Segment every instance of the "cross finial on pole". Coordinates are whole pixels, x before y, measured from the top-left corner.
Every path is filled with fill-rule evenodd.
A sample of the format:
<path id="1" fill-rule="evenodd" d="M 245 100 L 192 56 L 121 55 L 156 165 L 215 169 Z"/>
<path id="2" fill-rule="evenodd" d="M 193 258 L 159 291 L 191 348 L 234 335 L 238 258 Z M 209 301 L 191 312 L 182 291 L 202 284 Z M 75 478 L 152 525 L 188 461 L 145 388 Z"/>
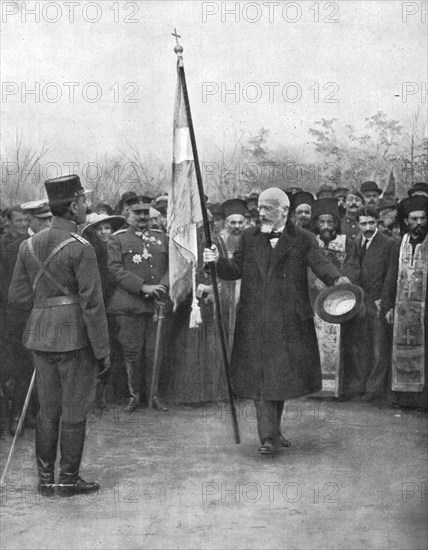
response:
<path id="1" fill-rule="evenodd" d="M 181 36 L 177 34 L 176 28 L 174 28 L 174 33 L 171 33 L 172 36 L 175 36 L 176 40 L 176 45 L 174 48 L 175 53 L 176 53 L 180 58 L 183 51 L 183 47 L 179 44 L 178 39 L 179 38 L 181 38 Z"/>
<path id="2" fill-rule="evenodd" d="M 181 36 L 177 34 L 176 28 L 174 28 L 174 33 L 170 33 L 173 35 L 171 36 L 175 36 L 177 44 L 178 46 L 179 42 L 178 44 L 178 38 L 181 38 Z"/>

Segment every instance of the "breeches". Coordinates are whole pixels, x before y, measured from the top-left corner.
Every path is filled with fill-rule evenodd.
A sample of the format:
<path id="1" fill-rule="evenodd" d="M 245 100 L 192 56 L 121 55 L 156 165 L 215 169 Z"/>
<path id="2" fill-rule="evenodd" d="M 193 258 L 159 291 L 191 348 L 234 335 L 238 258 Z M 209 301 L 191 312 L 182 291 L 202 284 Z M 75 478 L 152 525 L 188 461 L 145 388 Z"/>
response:
<path id="1" fill-rule="evenodd" d="M 97 370 L 97 363 L 90 348 L 86 348 L 65 352 L 49 352 L 33 351 L 33 358 L 36 371 L 36 377 L 40 407 L 39 415 L 45 415 L 46 420 L 55 421 L 61 417 L 63 422 L 72 423 L 78 423 L 84 421 L 90 406 L 94 402 Z"/>
<path id="2" fill-rule="evenodd" d="M 146 395 L 148 398 L 152 377 L 156 340 L 157 324 L 153 320 L 153 314 L 129 315 L 118 315 L 116 318 L 118 329 L 118 340 L 122 348 L 123 358 L 127 369 L 128 377 L 128 382 L 131 395 L 140 393 L 141 387 L 141 371 L 143 368 L 144 374 L 143 382 Z M 161 338 L 159 350 L 159 362 L 162 358 L 163 343 Z"/>

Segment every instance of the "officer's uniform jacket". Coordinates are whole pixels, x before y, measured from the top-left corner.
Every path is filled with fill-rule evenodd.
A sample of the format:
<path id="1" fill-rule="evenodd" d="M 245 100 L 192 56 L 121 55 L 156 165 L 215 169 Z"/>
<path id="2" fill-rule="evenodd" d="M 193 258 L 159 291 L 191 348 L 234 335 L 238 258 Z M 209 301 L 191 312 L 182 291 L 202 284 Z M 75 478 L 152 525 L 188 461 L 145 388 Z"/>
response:
<path id="1" fill-rule="evenodd" d="M 131 226 L 115 233 L 108 242 L 108 266 L 109 274 L 116 287 L 108 307 L 108 312 L 117 315 L 134 315 L 154 312 L 154 298 L 146 298 L 141 291 L 142 284 L 153 285 L 162 284 L 169 288 L 168 253 L 168 238 L 162 231 L 150 229 L 141 231 Z"/>
<path id="2" fill-rule="evenodd" d="M 100 359 L 110 354 L 107 323 L 97 262 L 94 250 L 91 244 L 76 233 L 77 227 L 74 222 L 54 216 L 50 227 L 25 240 L 20 246 L 9 292 L 9 303 L 18 309 L 31 311 L 23 339 L 24 344 L 28 349 L 49 352 L 65 352 L 84 348 L 90 345 L 96 358 Z M 50 260 L 46 269 L 60 285 L 54 283 L 46 274 L 38 275 L 41 270 L 39 262 L 44 263 L 57 247 L 68 241 Z"/>
<path id="3" fill-rule="evenodd" d="M 345 215 L 341 221 L 341 233 L 347 237 L 352 240 L 354 239 L 361 233 L 358 222 L 354 219 L 349 218 Z"/>

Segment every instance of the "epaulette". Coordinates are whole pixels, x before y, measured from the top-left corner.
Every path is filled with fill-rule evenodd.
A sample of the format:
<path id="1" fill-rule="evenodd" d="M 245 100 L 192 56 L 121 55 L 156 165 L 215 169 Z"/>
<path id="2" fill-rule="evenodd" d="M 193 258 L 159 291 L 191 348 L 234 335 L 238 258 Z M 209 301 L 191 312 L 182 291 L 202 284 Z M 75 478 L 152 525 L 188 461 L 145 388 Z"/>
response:
<path id="1" fill-rule="evenodd" d="M 124 229 L 120 229 L 113 233 L 113 235 L 117 235 L 123 233 L 127 231 L 127 228 L 122 228 Z"/>
<path id="2" fill-rule="evenodd" d="M 90 244 L 89 241 L 88 241 L 80 235 L 76 233 L 70 232 L 71 236 L 83 244 Z"/>

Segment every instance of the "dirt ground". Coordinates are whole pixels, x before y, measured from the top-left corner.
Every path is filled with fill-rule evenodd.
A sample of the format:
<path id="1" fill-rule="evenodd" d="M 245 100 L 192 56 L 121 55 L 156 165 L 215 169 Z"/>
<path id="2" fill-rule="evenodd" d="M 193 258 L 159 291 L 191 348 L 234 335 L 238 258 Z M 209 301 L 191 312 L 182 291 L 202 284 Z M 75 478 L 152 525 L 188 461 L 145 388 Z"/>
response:
<path id="1" fill-rule="evenodd" d="M 81 473 L 85 479 L 99 481 L 102 490 L 96 495 L 77 496 L 73 499 L 42 499 L 35 491 L 34 431 L 29 429 L 19 441 L 15 459 L 1 496 L 1 549 L 214 549 L 218 548 L 243 549 L 427 549 L 427 418 L 425 414 L 355 402 L 339 403 L 329 400 L 302 399 L 287 403 L 283 420 L 283 434 L 292 441 L 292 446 L 273 457 L 259 457 L 254 407 L 250 402 L 240 402 L 238 410 L 242 441 L 240 445 L 234 444 L 228 406 L 224 404 L 197 407 L 171 406 L 168 414 L 142 409 L 130 416 L 123 413 L 120 405 L 113 405 L 100 416 L 93 416 L 90 422 Z M 2 440 L 2 469 L 11 441 L 7 434 Z"/>

